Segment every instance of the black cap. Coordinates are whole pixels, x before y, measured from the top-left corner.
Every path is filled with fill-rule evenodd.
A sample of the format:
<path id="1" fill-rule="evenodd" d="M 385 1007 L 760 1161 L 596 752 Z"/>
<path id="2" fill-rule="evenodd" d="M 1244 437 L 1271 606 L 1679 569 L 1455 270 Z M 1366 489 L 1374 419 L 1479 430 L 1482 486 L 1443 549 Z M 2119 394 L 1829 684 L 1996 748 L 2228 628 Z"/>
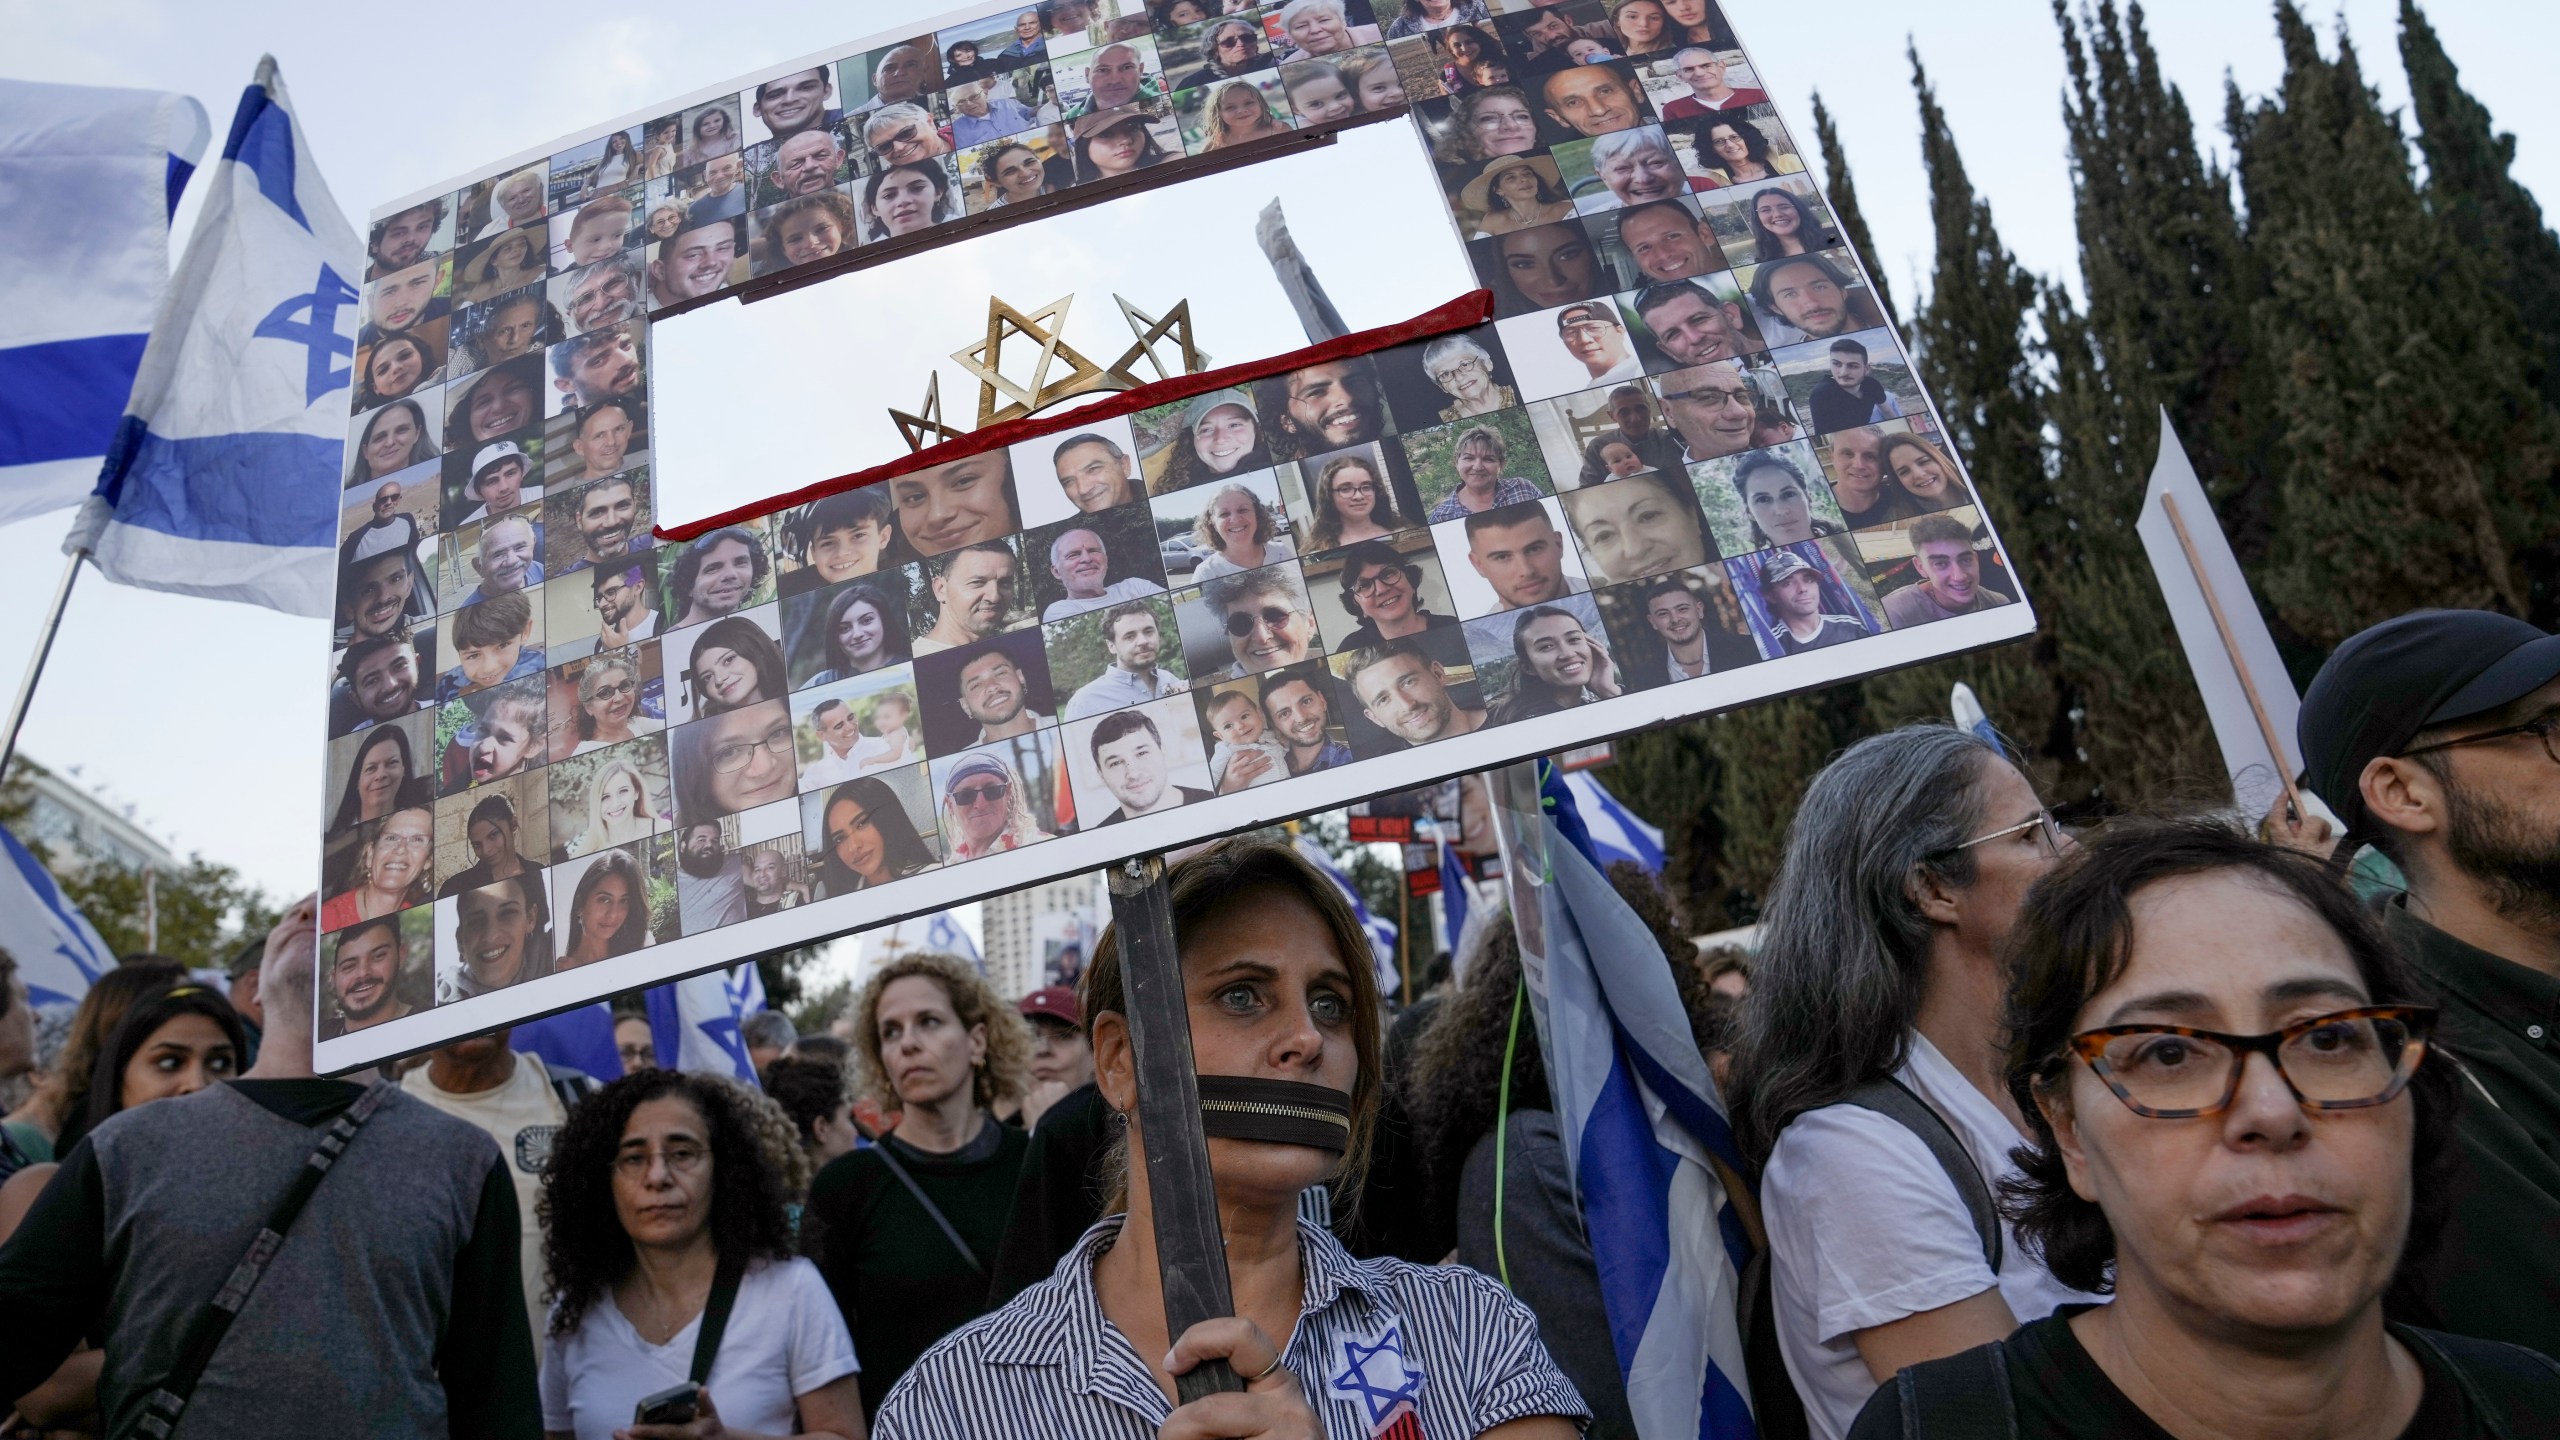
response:
<path id="1" fill-rule="evenodd" d="M 2375 625 L 2347 639 L 2327 660 L 2305 693 L 2298 720 L 2298 738 L 2310 787 L 2345 821 L 2349 835 L 2370 839 L 2371 825 L 2360 791 L 2360 776 L 2372 759 L 2401 753 L 2422 730 L 2500 709 L 2560 676 L 2560 638 L 2514 617 L 2473 610 L 2421 610 Z"/>

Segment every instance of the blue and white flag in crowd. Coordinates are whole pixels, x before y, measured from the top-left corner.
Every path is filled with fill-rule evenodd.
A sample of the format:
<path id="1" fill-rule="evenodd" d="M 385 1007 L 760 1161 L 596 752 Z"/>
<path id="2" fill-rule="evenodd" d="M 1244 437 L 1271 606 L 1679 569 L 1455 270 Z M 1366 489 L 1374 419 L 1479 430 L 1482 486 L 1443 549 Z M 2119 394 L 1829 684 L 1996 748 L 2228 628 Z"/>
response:
<path id="1" fill-rule="evenodd" d="M 12 835 L 0 829 L 0 851 L 5 853 L 5 865 L 0 865 L 0 945 L 14 957 L 35 1005 L 76 1004 L 100 975 L 117 964 L 116 957 L 83 914 L 67 900 L 45 867 Z"/>
<path id="2" fill-rule="evenodd" d="M 644 993 L 658 1064 L 667 1068 L 728 1075 L 752 1085 L 758 1082 L 741 1033 L 743 1019 L 765 1008 L 763 987 L 755 966 L 749 962 L 724 971 L 717 970 L 656 986 Z"/>
<path id="3" fill-rule="evenodd" d="M 240 102 L 183 261 L 157 312 L 112 449 L 66 545 L 67 554 L 87 550 L 107 578 L 141 587 L 251 603 L 318 618 L 331 614 L 331 560 L 360 308 L 361 245 L 315 168 L 272 58 L 266 56 Z"/>
<path id="4" fill-rule="evenodd" d="M 80 503 L 92 488 L 125 409 L 169 275 L 168 221 L 210 135 L 204 109 L 188 96 L 157 91 L 0 80 L 0 523 Z"/>
<path id="5" fill-rule="evenodd" d="M 1295 842 L 1299 854 L 1328 878 L 1342 891 L 1362 929 L 1369 937 L 1379 984 L 1382 991 L 1395 991 L 1402 985 L 1397 963 L 1398 926 L 1370 913 L 1357 889 L 1323 849 L 1307 836 L 1301 834 Z"/>
<path id="6" fill-rule="evenodd" d="M 1570 786 L 1543 769 L 1549 877 L 1540 891 L 1546 950 L 1544 993 L 1532 990 L 1565 1155 L 1597 1265 L 1600 1288 L 1636 1429 L 1645 1436 L 1754 1437 L 1738 1312 L 1739 1276 L 1751 1249 L 1709 1156 L 1743 1173 L 1723 1102 L 1686 1022 L 1686 1011 L 1659 943 L 1600 873 L 1587 816 L 1577 815 Z"/>
<path id="7" fill-rule="evenodd" d="M 967 960 L 983 975 L 985 971 L 985 962 L 977 944 L 947 910 L 930 916 L 921 944 L 924 950 L 950 954 Z"/>
<path id="8" fill-rule="evenodd" d="M 1665 866 L 1665 854 L 1662 831 L 1639 818 L 1612 795 L 1587 771 L 1564 772 L 1561 783 L 1572 793 L 1599 865 L 1627 859 L 1658 875 Z"/>

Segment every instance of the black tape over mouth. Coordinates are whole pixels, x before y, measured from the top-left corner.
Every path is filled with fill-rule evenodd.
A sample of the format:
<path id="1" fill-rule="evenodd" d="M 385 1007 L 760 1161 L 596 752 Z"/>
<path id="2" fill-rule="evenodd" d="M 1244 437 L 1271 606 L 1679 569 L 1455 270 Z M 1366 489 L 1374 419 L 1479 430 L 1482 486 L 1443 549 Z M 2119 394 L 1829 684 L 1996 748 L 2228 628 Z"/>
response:
<path id="1" fill-rule="evenodd" d="M 1206 1136 L 1308 1146 L 1338 1154 L 1346 1151 L 1351 1134 L 1351 1099 L 1346 1091 L 1297 1081 L 1205 1074 L 1198 1076 L 1203 1131 Z"/>

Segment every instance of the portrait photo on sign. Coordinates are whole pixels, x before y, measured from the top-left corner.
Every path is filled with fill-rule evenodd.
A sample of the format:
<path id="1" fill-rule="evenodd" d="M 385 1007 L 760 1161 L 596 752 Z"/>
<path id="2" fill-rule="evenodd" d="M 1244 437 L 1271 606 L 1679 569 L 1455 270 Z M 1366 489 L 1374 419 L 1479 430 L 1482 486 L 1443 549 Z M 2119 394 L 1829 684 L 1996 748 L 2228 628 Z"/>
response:
<path id="1" fill-rule="evenodd" d="M 531 871 L 435 901 L 435 1004 L 446 1006 L 553 974 L 554 961 L 549 888 L 544 872 Z"/>
<path id="2" fill-rule="evenodd" d="M 1309 596 L 1328 650 L 1339 652 L 1456 624 L 1455 605 L 1429 530 L 1410 529 L 1383 540 L 1367 540 L 1311 556 L 1303 565 Z"/>
<path id="3" fill-rule="evenodd" d="M 1106 826 L 1159 813 L 1214 796 L 1197 714 L 1186 695 L 1135 706 L 1064 726 L 1062 742 L 1078 804 L 1078 820 L 1083 827 Z"/>
<path id="4" fill-rule="evenodd" d="M 1024 532 L 1022 552 L 1029 563 L 1029 595 L 1044 624 L 1125 601 L 1165 593 L 1165 564 L 1160 548 L 1157 517 L 1147 504 L 1135 503 L 1117 509 L 1079 516 Z"/>
<path id="5" fill-rule="evenodd" d="M 1708 535 L 1695 492 L 1683 472 L 1645 469 L 1569 492 L 1560 499 L 1593 584 L 1621 584 L 1672 571 L 1694 569 L 1718 558 L 1720 551 Z M 1607 454 L 1624 457 L 1624 447 L 1614 442 L 1602 448 Z"/>
<path id="6" fill-rule="evenodd" d="M 554 857 L 547 770 L 512 777 L 459 794 L 444 796 L 435 805 L 434 893 L 440 897 L 540 868 Z"/>
<path id="7" fill-rule="evenodd" d="M 318 1036 L 332 1038 L 427 1011 L 434 999 L 433 908 L 423 905 L 358 922 L 329 934 L 319 943 L 317 960 L 320 988 Z"/>
<path id="8" fill-rule="evenodd" d="M 440 703 L 511 682 L 527 682 L 539 678 L 547 663 L 543 640 L 543 611 L 548 589 L 511 591 L 460 606 L 440 619 L 436 649 L 449 666 L 436 677 L 435 696 Z"/>
<path id="9" fill-rule="evenodd" d="M 1543 603 L 1589 588 L 1582 558 L 1570 535 L 1558 500 L 1550 497 L 1502 505 L 1432 526 L 1432 534 L 1458 615 L 1463 619 Z"/>
<path id="10" fill-rule="evenodd" d="M 1201 586 L 1177 590 L 1173 595 L 1186 663 L 1193 681 L 1238 678 L 1302 661 L 1324 653 L 1324 645 L 1299 565 L 1293 561 L 1213 578 Z"/>
<path id="11" fill-rule="evenodd" d="M 924 750 L 917 724 L 919 706 L 912 666 L 899 665 L 803 690 L 790 697 L 798 744 L 799 788 L 804 792 L 828 787 L 859 775 L 895 769 L 923 758 Z"/>
<path id="12" fill-rule="evenodd" d="M 706 624 L 675 629 L 657 642 L 669 671 L 667 698 L 668 719 L 677 724 L 787 696 L 791 688 L 781 642 L 781 607 L 766 603 Z"/>
<path id="13" fill-rule="evenodd" d="M 1807 441 L 1789 443 L 1698 463 L 1689 470 L 1692 487 L 1707 517 L 1718 548 L 1727 556 L 1846 532 L 1847 525 Z"/>
<path id="14" fill-rule="evenodd" d="M 1536 226 L 1470 242 L 1467 247 L 1470 264 L 1479 281 L 1494 294 L 1496 318 L 1521 317 L 1613 291 L 1617 283 L 1581 223 L 1568 221 Z"/>
<path id="15" fill-rule="evenodd" d="M 433 465 L 443 454 L 438 438 L 443 431 L 443 396 L 431 388 L 427 392 L 407 397 L 361 415 L 352 423 L 347 453 L 346 483 L 351 487 L 395 475 L 406 476 L 420 467 Z M 420 482 L 431 488 L 434 480 Z"/>
<path id="16" fill-rule="evenodd" d="M 650 477 L 646 468 L 634 468 L 576 484 L 547 487 L 542 513 L 547 574 L 568 577 L 595 566 L 628 566 L 657 545 L 651 531 L 653 511 Z"/>
<path id="17" fill-rule="evenodd" d="M 1263 708 L 1261 677 L 1213 683 L 1192 692 L 1209 750 L 1208 766 L 1214 793 L 1224 794 L 1288 779 L 1289 746 L 1274 731 Z"/>
<path id="18" fill-rule="evenodd" d="M 605 399 L 592 406 L 569 408 L 545 423 L 542 483 L 552 490 L 647 467 L 649 459 L 648 418 L 644 394 Z"/>
<path id="19" fill-rule="evenodd" d="M 1052 65 L 1057 100 L 1065 116 L 1071 117 L 1164 99 L 1163 65 L 1153 35 L 1142 35 L 1059 56 Z"/>
<path id="20" fill-rule="evenodd" d="M 1178 582 L 1202 583 L 1215 577 L 1254 569 L 1296 556 L 1289 502 L 1297 497 L 1294 470 L 1286 487 L 1279 469 L 1265 469 L 1232 475 L 1152 500 L 1154 530 L 1163 542 L 1164 574 Z M 1188 553 L 1177 555 L 1171 547 L 1171 542 L 1183 541 Z"/>
<path id="21" fill-rule="evenodd" d="M 662 835 L 609 848 L 562 863 L 550 876 L 560 910 L 557 970 L 568 970 L 626 956 L 681 933 L 675 891 L 672 836 Z"/>
<path id="22" fill-rule="evenodd" d="M 878 573 L 894 538 L 894 525 L 889 494 L 883 486 L 871 485 L 830 495 L 811 503 L 781 511 L 772 518 L 780 594 L 789 597 Z"/>
<path id="23" fill-rule="evenodd" d="M 1525 399 L 1536 400 L 1640 378 L 1647 372 L 1634 335 L 1611 297 L 1604 295 L 1588 300 L 1574 301 L 1551 311 L 1498 321 L 1496 327 Z"/>
<path id="24" fill-rule="evenodd" d="M 803 854 L 814 858 L 813 887 L 818 899 L 835 899 L 918 875 L 941 864 L 943 850 L 930 778 L 924 764 L 918 763 L 848 780 L 801 796 Z"/>
<path id="25" fill-rule="evenodd" d="M 1464 632 L 1454 627 L 1331 656 L 1329 663 L 1355 709 L 1358 723 L 1350 727 L 1350 744 L 1359 758 L 1372 758 L 1476 731 L 1488 723 L 1487 700 L 1477 679 Z"/>
<path id="26" fill-rule="evenodd" d="M 823 684 L 903 664 L 913 656 L 909 635 L 910 575 L 918 567 L 906 567 L 787 596 L 780 602 L 786 658 L 793 688 Z"/>
<path id="27" fill-rule="evenodd" d="M 1735 589 L 1750 620 L 1753 639 L 1765 656 L 1772 659 L 1852 641 L 1885 629 L 1880 604 L 1847 537 L 1830 537 L 1742 555 L 1726 561 Z"/>
<path id="28" fill-rule="evenodd" d="M 970 644 L 1036 623 L 1037 613 L 1030 603 L 1028 567 L 1024 562 L 1020 535 L 972 542 L 912 568 L 921 581 L 908 605 L 914 654 L 927 655 Z"/>
<path id="29" fill-rule="evenodd" d="M 525 355 L 538 353 L 567 334 L 566 309 L 548 297 L 548 292 L 579 296 L 583 312 L 599 315 L 598 324 L 616 323 L 634 312 L 615 308 L 612 287 L 590 277 L 624 273 L 625 258 L 500 294 L 493 298 L 460 306 L 451 334 L 452 348 L 447 368 L 449 374 L 470 374 Z"/>
<path id="30" fill-rule="evenodd" d="M 899 549 L 894 552 L 900 561 L 941 556 L 967 545 L 1006 539 L 1023 528 L 1012 468 L 1004 451 L 990 451 L 899 475 L 883 482 L 891 502 Z"/>
<path id="31" fill-rule="evenodd" d="M 386 817 L 398 808 L 429 802 L 434 794 L 432 716 L 421 711 L 332 740 L 328 747 L 324 797 L 326 833 L 337 836 Z"/>
<path id="32" fill-rule="evenodd" d="M 449 253 L 455 246 L 456 208 L 451 197 L 441 196 L 418 202 L 374 220 L 368 230 L 365 279 L 369 279 L 408 268 L 424 259 Z"/>
<path id="33" fill-rule="evenodd" d="M 422 623 L 410 629 L 357 639 L 333 653 L 329 705 L 328 732 L 332 739 L 413 716 L 435 705 L 436 635 L 433 626 Z"/>
<path id="34" fill-rule="evenodd" d="M 1170 596 L 1155 594 L 1081 612 L 1042 628 L 1054 693 L 1063 698 L 1062 719 L 1077 719 L 1186 690 L 1190 672 L 1181 648 Z"/>
<path id="35" fill-rule="evenodd" d="M 1526 407 L 1540 452 L 1558 493 L 1646 469 L 1679 471 L 1685 463 L 1680 440 L 1671 432 L 1650 386 L 1645 381 L 1629 381 L 1536 402 Z"/>
<path id="36" fill-rule="evenodd" d="M 1621 675 L 1630 689 L 1641 689 L 1728 671 L 1760 661 L 1744 608 L 1723 565 L 1710 564 L 1593 591 L 1616 648 Z"/>
<path id="37" fill-rule="evenodd" d="M 1075 829 L 1072 800 L 1060 794 L 1066 778 L 1060 768 L 1058 728 L 1044 728 L 934 758 L 930 770 L 947 863 L 957 863 L 1037 843 Z"/>
<path id="38" fill-rule="evenodd" d="M 1407 433 L 1397 439 L 1412 473 L 1426 523 L 1455 519 L 1477 512 L 1554 493 L 1529 412 L 1516 408 Z"/>
<path id="39" fill-rule="evenodd" d="M 1139 446 L 1127 415 L 1077 426 L 1065 432 L 1019 443 L 1009 448 L 1009 460 L 1025 525 L 1045 526 L 1076 515 L 1115 510 L 1146 498 L 1146 482 L 1140 471 Z"/>
<path id="40" fill-rule="evenodd" d="M 1366 540 L 1382 539 L 1421 526 L 1424 507 L 1401 442 L 1388 438 L 1292 461 L 1294 485 L 1283 485 L 1289 497 L 1293 536 L 1301 536 L 1306 550 L 1325 550 Z"/>
<path id="41" fill-rule="evenodd" d="M 944 755 L 970 746 L 1024 734 L 1055 722 L 1057 707 L 1040 634 L 1036 629 L 1026 629 L 919 657 L 915 664 L 916 687 L 922 706 L 923 733 L 928 755 Z"/>
<path id="42" fill-rule="evenodd" d="M 1946 510 L 1858 533 L 1854 538 L 1866 574 L 1882 598 L 1884 616 L 1895 630 L 2013 604 L 2020 591 L 1975 508 Z"/>
<path id="43" fill-rule="evenodd" d="M 1595 601 L 1588 594 L 1568 596 L 1533 607 L 1467 622 L 1464 631 L 1480 689 L 1489 697 L 1488 724 L 1506 724 L 1551 714 L 1625 694 L 1630 687 Z"/>
<path id="44" fill-rule="evenodd" d="M 776 591 L 772 543 L 763 517 L 720 527 L 679 545 L 662 547 L 659 564 L 663 587 L 661 611 L 669 628 L 706 623 L 774 600 Z"/>
<path id="45" fill-rule="evenodd" d="M 1374 360 L 1398 430 L 1408 432 L 1436 424 L 1491 414 L 1519 403 L 1517 384 L 1490 324 L 1383 351 Z"/>
<path id="46" fill-rule="evenodd" d="M 557 681 L 574 692 L 573 754 L 585 753 L 663 730 L 666 723 L 666 703 L 659 643 L 650 641 L 597 652 L 563 663 L 553 672 Z"/>
<path id="47" fill-rule="evenodd" d="M 1271 468 L 1275 455 L 1252 395 L 1242 389 L 1222 389 L 1175 404 L 1145 408 L 1130 416 L 1150 494 L 1163 495 L 1199 485 Z"/>
<path id="48" fill-rule="evenodd" d="M 967 213 L 974 215 L 1000 210 L 1061 192 L 1075 182 L 1070 131 L 1064 123 L 1024 131 L 959 152 L 958 167 Z"/>
<path id="49" fill-rule="evenodd" d="M 538 673 L 467 694 L 441 705 L 435 713 L 440 792 L 450 793 L 539 768 L 549 760 L 551 688 Z"/>
<path id="50" fill-rule="evenodd" d="M 607 847 L 639 840 L 665 830 L 672 821 L 671 778 L 665 735 L 655 734 L 571 756 L 548 766 L 553 832 L 561 859 Z"/>
<path id="51" fill-rule="evenodd" d="M 439 503 L 431 471 L 411 476 L 393 475 L 383 479 L 352 484 L 341 492 L 339 530 L 342 554 L 353 554 L 359 534 L 374 532 L 369 538 L 393 540 L 411 548 L 438 529 Z"/>
<path id="52" fill-rule="evenodd" d="M 1700 215 L 1703 196 L 1682 195 L 1644 202 L 1588 217 L 1584 225 L 1617 277 L 1614 288 L 1623 291 L 1660 283 L 1726 273 L 1728 262 L 1712 231 Z"/>
<path id="53" fill-rule="evenodd" d="M 667 735 L 676 793 L 676 820 L 679 831 L 790 799 L 797 791 L 797 743 L 786 699 L 775 698 L 720 712 L 692 722 L 671 727 Z"/>
<path id="54" fill-rule="evenodd" d="M 1704 215 L 1731 265 L 1738 267 L 1776 260 L 1795 255 L 1832 250 L 1842 243 L 1838 228 L 1809 176 L 1792 175 L 1756 184 L 1726 187 L 1702 197 Z"/>
<path id="55" fill-rule="evenodd" d="M 1733 273 L 1749 297 L 1756 326 L 1769 346 L 1778 348 L 1875 329 L 1887 323 L 1881 306 L 1865 283 L 1854 256 L 1846 248 L 1791 256 L 1737 268 Z"/>
<path id="56" fill-rule="evenodd" d="M 1889 332 L 1879 329 L 1775 350 L 1769 356 L 1810 434 L 1818 435 L 1900 419 L 1924 410 L 1919 383 Z"/>

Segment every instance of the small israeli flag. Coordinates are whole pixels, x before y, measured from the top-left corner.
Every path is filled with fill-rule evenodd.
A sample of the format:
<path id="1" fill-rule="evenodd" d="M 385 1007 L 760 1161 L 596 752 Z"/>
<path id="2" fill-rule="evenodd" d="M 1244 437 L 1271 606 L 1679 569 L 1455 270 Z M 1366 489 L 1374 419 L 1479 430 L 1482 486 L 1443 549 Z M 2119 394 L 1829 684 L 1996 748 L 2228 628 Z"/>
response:
<path id="1" fill-rule="evenodd" d="M 1344 895 L 1371 944 L 1375 967 L 1381 991 L 1395 992 L 1402 986 L 1397 961 L 1398 926 L 1374 915 L 1367 908 L 1357 889 L 1322 847 L 1302 834 L 1294 846 L 1300 855 L 1332 881 Z"/>
<path id="2" fill-rule="evenodd" d="M 315 617 L 331 614 L 331 559 L 358 318 L 362 246 L 312 164 L 272 56 L 265 57 L 240 102 L 183 262 L 159 309 L 105 466 L 65 545 L 66 553 L 88 552 L 107 578 L 139 587 L 239 601 Z"/>
<path id="3" fill-rule="evenodd" d="M 0 830 L 0 852 L 6 855 L 0 867 L 0 945 L 15 957 L 36 1006 L 77 1003 L 99 976 L 118 963 L 110 948 L 78 908 L 64 896 L 48 871 L 14 836 Z"/>
<path id="4" fill-rule="evenodd" d="M 1561 780 L 1574 799 L 1587 830 L 1599 867 L 1621 860 L 1633 861 L 1657 876 L 1665 865 L 1663 834 L 1624 806 L 1587 771 L 1563 773 Z"/>
<path id="5" fill-rule="evenodd" d="M 755 1086 L 758 1081 L 743 1040 L 741 1025 L 748 1011 L 741 1010 L 743 984 L 732 972 L 716 970 L 652 987 L 644 993 L 658 1063 L 666 1068 L 725 1075 Z M 736 967 L 754 975 L 753 964 Z M 754 988 L 761 997 L 760 980 Z"/>
<path id="6" fill-rule="evenodd" d="M 120 423 L 152 324 L 169 281 L 169 218 L 210 134 L 203 107 L 187 95 L 0 79 L 0 424 L 0 523 L 79 504 L 90 491 Z"/>
<path id="7" fill-rule="evenodd" d="M 978 946 L 948 911 L 934 913 L 927 926 L 922 943 L 923 950 L 946 953 L 966 959 L 983 974 L 985 969 L 985 962 Z"/>

